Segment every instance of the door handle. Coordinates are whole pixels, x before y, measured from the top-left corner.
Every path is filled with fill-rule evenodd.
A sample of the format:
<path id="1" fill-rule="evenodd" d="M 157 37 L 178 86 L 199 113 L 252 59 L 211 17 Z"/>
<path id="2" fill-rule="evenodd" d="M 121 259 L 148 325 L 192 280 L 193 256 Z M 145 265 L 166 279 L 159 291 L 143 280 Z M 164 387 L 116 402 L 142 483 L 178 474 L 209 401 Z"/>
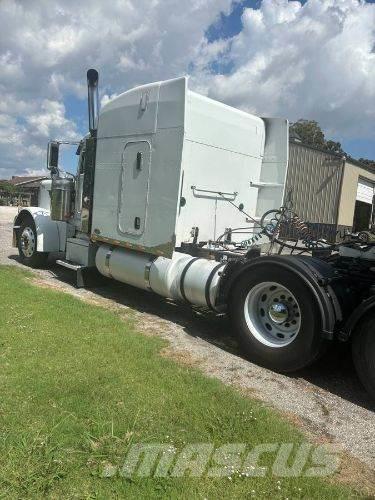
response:
<path id="1" fill-rule="evenodd" d="M 136 167 L 138 171 L 140 171 L 142 170 L 143 156 L 141 152 L 139 152 L 137 153 L 136 162 Z"/>

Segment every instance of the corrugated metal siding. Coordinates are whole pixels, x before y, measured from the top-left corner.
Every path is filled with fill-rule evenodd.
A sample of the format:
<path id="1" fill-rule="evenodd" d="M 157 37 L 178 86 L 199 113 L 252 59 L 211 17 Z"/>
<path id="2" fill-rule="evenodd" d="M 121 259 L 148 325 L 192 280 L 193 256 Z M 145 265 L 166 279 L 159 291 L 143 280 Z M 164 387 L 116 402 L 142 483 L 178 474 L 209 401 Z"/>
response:
<path id="1" fill-rule="evenodd" d="M 337 220 L 343 172 L 343 160 L 338 156 L 323 152 L 298 144 L 291 142 L 289 152 L 289 165 L 286 186 L 285 197 L 291 190 L 294 207 L 294 211 L 304 220 L 314 224 L 324 224 L 337 226 Z"/>

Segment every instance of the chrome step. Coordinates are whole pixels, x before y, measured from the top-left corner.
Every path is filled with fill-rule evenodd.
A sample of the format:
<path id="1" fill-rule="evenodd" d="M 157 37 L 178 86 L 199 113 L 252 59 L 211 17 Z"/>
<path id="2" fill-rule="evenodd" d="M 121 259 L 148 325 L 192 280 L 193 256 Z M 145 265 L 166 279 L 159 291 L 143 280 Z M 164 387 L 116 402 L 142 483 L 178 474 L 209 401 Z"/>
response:
<path id="1" fill-rule="evenodd" d="M 109 280 L 99 273 L 96 267 L 89 267 L 75 263 L 74 262 L 62 259 L 58 259 L 55 263 L 74 272 L 75 274 L 75 285 L 77 288 L 90 287 L 103 286 L 107 284 Z"/>
<path id="2" fill-rule="evenodd" d="M 71 270 L 77 271 L 81 270 L 85 268 L 86 267 L 69 261 L 63 260 L 58 259 L 57 261 L 56 259 L 56 264 L 60 265 Z"/>

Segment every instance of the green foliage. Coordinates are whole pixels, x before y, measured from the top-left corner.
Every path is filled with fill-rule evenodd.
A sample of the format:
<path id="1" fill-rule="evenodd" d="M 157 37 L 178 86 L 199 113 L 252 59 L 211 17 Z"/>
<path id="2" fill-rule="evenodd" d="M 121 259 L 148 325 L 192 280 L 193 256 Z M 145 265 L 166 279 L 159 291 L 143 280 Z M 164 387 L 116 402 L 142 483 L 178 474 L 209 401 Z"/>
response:
<path id="1" fill-rule="evenodd" d="M 342 154 L 344 155 L 345 153 L 340 142 L 332 141 L 333 140 L 329 140 L 327 141 L 326 142 L 325 149 L 328 151 L 338 154 Z"/>
<path id="2" fill-rule="evenodd" d="M 367 167 L 371 168 L 375 170 L 375 160 L 371 160 L 363 158 L 360 158 L 358 161 Z"/>
<path id="3" fill-rule="evenodd" d="M 298 134 L 301 139 L 303 143 L 323 149 L 326 145 L 325 137 L 323 132 L 319 124 L 313 120 L 309 120 L 301 119 L 294 123 L 290 125 L 291 130 Z"/>
<path id="4" fill-rule="evenodd" d="M 10 195 L 11 195 L 15 194 L 17 190 L 15 186 L 7 181 L 0 181 L 0 191 L 2 191 Z"/>

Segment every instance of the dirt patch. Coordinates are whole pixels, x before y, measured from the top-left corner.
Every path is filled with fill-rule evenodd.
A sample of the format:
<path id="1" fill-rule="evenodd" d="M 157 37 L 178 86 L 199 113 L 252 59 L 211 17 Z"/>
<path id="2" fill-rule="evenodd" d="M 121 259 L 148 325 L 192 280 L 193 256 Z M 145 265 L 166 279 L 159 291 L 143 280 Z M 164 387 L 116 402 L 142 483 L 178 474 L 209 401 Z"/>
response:
<path id="1" fill-rule="evenodd" d="M 331 482 L 337 482 L 348 485 L 354 485 L 356 489 L 363 494 L 368 495 L 368 498 L 375 498 L 375 478 L 373 470 L 366 466 L 355 458 L 342 455 L 342 460 L 339 472 L 330 479 Z"/>
<path id="2" fill-rule="evenodd" d="M 0 206 L 0 223 L 5 223 L 7 224 L 15 218 L 18 212 L 18 207 L 4 206 Z"/>
<path id="3" fill-rule="evenodd" d="M 171 347 L 166 347 L 168 348 L 165 348 L 160 351 L 160 355 L 164 356 L 168 358 L 172 359 L 177 362 L 184 365 L 194 367 L 199 365 L 194 357 L 191 353 L 184 351 L 175 351 L 170 348 Z"/>

